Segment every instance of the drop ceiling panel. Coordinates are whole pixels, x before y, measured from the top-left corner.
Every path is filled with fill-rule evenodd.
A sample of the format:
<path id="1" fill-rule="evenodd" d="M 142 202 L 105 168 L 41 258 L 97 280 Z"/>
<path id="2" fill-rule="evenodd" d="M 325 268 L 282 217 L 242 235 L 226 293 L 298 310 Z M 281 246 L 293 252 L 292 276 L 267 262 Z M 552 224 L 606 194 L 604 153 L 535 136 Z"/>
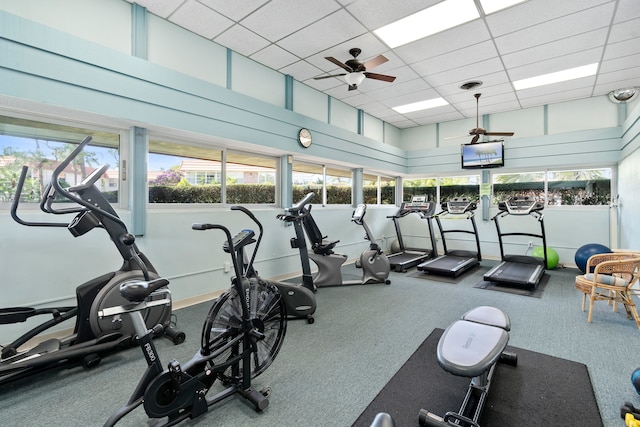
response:
<path id="1" fill-rule="evenodd" d="M 194 0 L 189 0 L 184 4 L 171 15 L 169 19 L 172 22 L 206 38 L 211 39 L 233 25 L 233 21 L 198 2 Z"/>
<path id="2" fill-rule="evenodd" d="M 558 18 L 552 21 L 525 28 L 496 38 L 496 44 L 501 54 L 506 54 L 527 48 L 550 42 L 583 33 L 607 27 L 610 21 L 603 20 L 603 16 L 611 16 L 614 9 L 614 4 L 607 4 L 574 14 Z"/>
<path id="3" fill-rule="evenodd" d="M 215 42 L 243 55 L 248 56 L 264 48 L 270 44 L 269 41 L 240 25 L 236 24 L 218 36 L 214 38 Z"/>
<path id="4" fill-rule="evenodd" d="M 267 0 L 239 1 L 217 0 L 136 0 L 138 4 L 155 14 L 266 66 L 292 76 L 306 85 L 402 128 L 458 119 L 474 111 L 474 92 L 482 93 L 480 108 L 487 114 L 600 95 L 621 87 L 640 86 L 640 0 L 530 0 L 419 40 L 391 49 L 372 32 L 379 27 L 440 2 L 440 0 Z M 350 59 L 349 48 L 362 48 L 360 59 L 366 61 L 382 54 L 390 60 L 369 71 L 398 77 L 392 84 L 367 78 L 355 91 L 348 91 L 343 78 L 312 79 L 316 76 L 346 72 L 324 58 L 330 56 L 344 62 Z M 514 80 L 583 65 L 590 62 L 601 62 L 598 76 L 515 93 L 512 84 Z M 425 111 L 410 117 L 396 113 L 391 107 L 441 96 L 450 103 L 451 112 Z M 466 91 L 459 86 L 469 80 L 482 80 L 482 86 Z"/>

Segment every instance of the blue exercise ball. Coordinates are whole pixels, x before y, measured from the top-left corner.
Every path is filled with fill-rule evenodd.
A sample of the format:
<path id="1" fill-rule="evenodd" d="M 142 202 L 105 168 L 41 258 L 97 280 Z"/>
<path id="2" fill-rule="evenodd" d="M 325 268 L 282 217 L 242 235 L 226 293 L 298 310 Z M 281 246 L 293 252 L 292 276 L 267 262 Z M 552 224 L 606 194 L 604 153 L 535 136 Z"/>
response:
<path id="1" fill-rule="evenodd" d="M 634 388 L 639 395 L 640 393 L 640 368 L 634 370 L 631 377 L 631 381 Z"/>
<path id="2" fill-rule="evenodd" d="M 589 258 L 594 255 L 598 254 L 607 253 L 612 253 L 611 249 L 605 246 L 600 244 L 593 243 L 581 246 L 576 252 L 575 257 L 575 262 L 578 267 L 582 273 L 586 273 L 586 265 Z"/>

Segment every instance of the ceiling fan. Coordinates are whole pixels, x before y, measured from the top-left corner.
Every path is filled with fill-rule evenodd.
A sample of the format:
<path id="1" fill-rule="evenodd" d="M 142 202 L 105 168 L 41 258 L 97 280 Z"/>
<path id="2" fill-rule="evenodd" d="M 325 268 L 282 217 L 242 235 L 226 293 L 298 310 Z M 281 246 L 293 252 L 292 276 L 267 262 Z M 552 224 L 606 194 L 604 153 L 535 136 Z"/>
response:
<path id="1" fill-rule="evenodd" d="M 473 94 L 476 99 L 476 128 L 469 130 L 469 135 L 474 135 L 470 143 L 473 144 L 477 143 L 481 135 L 494 136 L 513 136 L 515 132 L 488 132 L 486 129 L 479 127 L 479 99 L 481 95 L 480 93 Z"/>
<path id="2" fill-rule="evenodd" d="M 326 57 L 324 58 L 344 69 L 347 73 L 315 77 L 315 80 L 344 76 L 348 86 L 349 91 L 357 89 L 357 87 L 365 78 L 369 78 L 389 82 L 393 82 L 397 77 L 368 72 L 367 70 L 384 63 L 389 60 L 381 54 L 369 61 L 363 62 L 357 58 L 361 51 L 359 48 L 353 48 L 348 51 L 353 57 L 344 63 L 332 57 Z"/>

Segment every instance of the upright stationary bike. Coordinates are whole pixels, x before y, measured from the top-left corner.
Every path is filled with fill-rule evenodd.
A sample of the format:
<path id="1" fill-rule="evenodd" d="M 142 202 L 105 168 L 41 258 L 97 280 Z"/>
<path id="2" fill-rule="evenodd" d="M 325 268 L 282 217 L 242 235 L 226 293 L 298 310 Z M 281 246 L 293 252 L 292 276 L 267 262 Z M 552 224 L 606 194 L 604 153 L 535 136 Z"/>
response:
<path id="1" fill-rule="evenodd" d="M 233 237 L 225 226 L 214 224 L 193 224 L 193 230 L 222 230 L 227 238 L 222 248 L 231 255 L 235 276 L 230 289 L 214 302 L 204 323 L 200 348 L 190 360 L 182 364 L 175 360 L 170 361 L 165 370 L 151 338 L 163 329 L 161 325 L 149 329 L 145 324 L 142 313 L 148 304 L 145 299 L 167 284 L 165 279 L 127 283 L 120 286 L 120 293 L 130 304 L 103 309 L 99 314 L 103 318 L 125 315 L 130 318 L 136 330 L 139 344 L 148 365 L 139 383 L 126 405 L 117 410 L 106 422 L 104 426 L 112 426 L 141 404 L 149 418 L 160 419 L 161 425 L 174 425 L 188 418 L 195 418 L 208 411 L 209 406 L 237 393 L 248 401 L 258 413 L 267 407 L 269 390 L 258 391 L 251 388 L 251 380 L 266 370 L 278 354 L 286 332 L 286 310 L 284 302 L 276 287 L 267 283 L 247 277 L 247 271 L 251 271 L 262 233 L 256 241 L 254 231 L 250 229 L 242 230 Z M 206 396 L 218 378 L 227 387 L 210 397 Z M 245 246 L 256 242 L 251 259 L 245 264 Z M 231 210 L 240 210 L 250 217 L 256 224 L 260 224 L 253 214 L 245 207 L 235 206 Z"/>
<path id="2" fill-rule="evenodd" d="M 107 232 L 123 259 L 123 265 L 117 270 L 94 278 L 76 288 L 77 306 L 46 308 L 12 307 L 0 309 L 0 324 L 10 324 L 27 321 L 30 317 L 48 315 L 48 320 L 30 330 L 12 342 L 3 346 L 0 355 L 0 385 L 40 370 L 73 361 L 81 361 L 86 368 L 96 365 L 104 354 L 131 345 L 135 330 L 132 323 L 120 317 L 104 320 L 97 315 L 103 308 L 121 304 L 126 301 L 119 294 L 120 284 L 158 278 L 156 270 L 135 244 L 135 239 L 101 191 L 94 185 L 108 169 L 108 164 L 99 167 L 79 184 L 64 189 L 59 182 L 60 176 L 92 139 L 88 136 L 54 170 L 50 183 L 46 187 L 39 207 L 46 213 L 62 215 L 75 214 L 70 222 L 31 222 L 18 217 L 17 210 L 28 171 L 27 165 L 22 168 L 11 210 L 11 217 L 21 225 L 40 227 L 66 227 L 74 237 L 79 237 L 92 230 L 102 228 Z M 163 325 L 165 334 L 171 337 L 176 344 L 183 342 L 185 338 L 184 334 L 169 327 L 171 316 L 170 292 L 165 287 L 163 299 L 170 302 L 157 305 L 152 301 L 147 301 L 147 308 L 141 315 L 148 326 Z M 42 338 L 40 334 L 65 321 L 76 318 L 73 333 L 63 338 Z M 56 195 L 74 203 L 71 207 L 59 208 L 53 207 Z M 35 346 L 31 345 L 38 337 L 41 342 Z"/>

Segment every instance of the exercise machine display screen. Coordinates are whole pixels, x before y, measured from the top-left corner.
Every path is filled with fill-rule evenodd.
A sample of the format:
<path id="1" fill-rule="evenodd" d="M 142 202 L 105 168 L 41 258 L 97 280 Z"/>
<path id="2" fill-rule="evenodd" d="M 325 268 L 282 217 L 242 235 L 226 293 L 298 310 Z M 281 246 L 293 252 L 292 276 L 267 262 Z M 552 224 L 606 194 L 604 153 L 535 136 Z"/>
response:
<path id="1" fill-rule="evenodd" d="M 475 210 L 477 208 L 477 204 L 465 198 L 457 199 L 459 198 L 455 198 L 448 201 L 442 206 L 443 210 L 444 210 L 452 214 L 462 214 L 471 211 Z"/>
<path id="2" fill-rule="evenodd" d="M 506 211 L 510 214 L 519 215 L 524 215 L 528 214 L 532 212 L 539 211 L 544 209 L 544 203 L 537 201 L 528 197 L 511 197 L 508 201 L 499 203 L 499 209 L 502 211 Z"/>

